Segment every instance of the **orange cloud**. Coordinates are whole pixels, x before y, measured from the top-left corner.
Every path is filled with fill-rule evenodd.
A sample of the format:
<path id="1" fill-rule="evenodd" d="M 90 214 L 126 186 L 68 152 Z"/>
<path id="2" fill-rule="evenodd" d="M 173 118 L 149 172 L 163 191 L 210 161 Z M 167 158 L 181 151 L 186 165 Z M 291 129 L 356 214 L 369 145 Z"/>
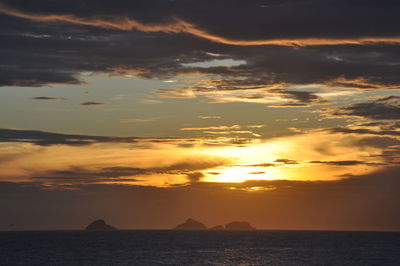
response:
<path id="1" fill-rule="evenodd" d="M 181 130 L 186 131 L 206 130 L 225 130 L 234 129 L 238 129 L 242 128 L 238 125 L 233 125 L 231 126 L 219 126 L 201 127 L 183 128 L 179 129 Z"/>
<path id="2" fill-rule="evenodd" d="M 74 15 L 66 14 L 57 15 L 41 14 L 36 14 L 24 12 L 9 8 L 4 6 L 0 7 L 0 13 L 8 15 L 42 22 L 57 21 L 90 26 L 123 30 L 132 30 L 134 29 L 145 32 L 157 32 L 180 33 L 186 33 L 215 42 L 232 45 L 246 46 L 269 45 L 292 46 L 332 45 L 347 44 L 359 44 L 359 45 L 375 43 L 400 43 L 400 37 L 372 37 L 350 38 L 322 38 L 270 39 L 248 40 L 238 40 L 212 34 L 200 28 L 193 24 L 178 18 L 174 18 L 170 23 L 166 24 L 151 23 L 145 24 L 128 17 L 120 17 L 100 16 L 88 18 L 79 17 Z"/>

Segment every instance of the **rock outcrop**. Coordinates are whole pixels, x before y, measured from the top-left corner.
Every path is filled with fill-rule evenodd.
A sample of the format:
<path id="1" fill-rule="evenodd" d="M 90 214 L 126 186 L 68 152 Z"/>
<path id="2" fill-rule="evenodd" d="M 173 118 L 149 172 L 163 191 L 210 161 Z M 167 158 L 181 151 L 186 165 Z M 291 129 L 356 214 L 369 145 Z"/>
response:
<path id="1" fill-rule="evenodd" d="M 96 231 L 111 231 L 116 230 L 118 229 L 110 225 L 106 224 L 104 220 L 99 219 L 91 223 L 87 226 L 85 230 Z"/>
<path id="2" fill-rule="evenodd" d="M 175 229 L 176 230 L 205 230 L 207 229 L 205 225 L 202 223 L 194 220 L 190 218 L 189 218 L 182 224 L 177 225 Z"/>
<path id="3" fill-rule="evenodd" d="M 225 225 L 225 229 L 228 230 L 242 231 L 249 230 L 255 230 L 256 228 L 251 226 L 248 222 L 245 222 L 236 221 L 229 223 Z"/>

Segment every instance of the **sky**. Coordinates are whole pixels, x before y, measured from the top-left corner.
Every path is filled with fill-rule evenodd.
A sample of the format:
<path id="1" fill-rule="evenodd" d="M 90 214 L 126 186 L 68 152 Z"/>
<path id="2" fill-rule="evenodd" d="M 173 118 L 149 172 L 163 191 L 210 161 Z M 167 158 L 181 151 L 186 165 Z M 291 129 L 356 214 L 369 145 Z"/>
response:
<path id="1" fill-rule="evenodd" d="M 93 220 L 100 218 L 121 229 L 169 229 L 190 217 L 212 226 L 236 220 L 247 221 L 258 229 L 305 230 L 400 230 L 400 25 L 398 1 L 326 0 L 135 0 L 88 0 L 84 1 L 48 0 L 0 0 L 0 225 L 0 230 L 34 230 L 81 229 Z"/>

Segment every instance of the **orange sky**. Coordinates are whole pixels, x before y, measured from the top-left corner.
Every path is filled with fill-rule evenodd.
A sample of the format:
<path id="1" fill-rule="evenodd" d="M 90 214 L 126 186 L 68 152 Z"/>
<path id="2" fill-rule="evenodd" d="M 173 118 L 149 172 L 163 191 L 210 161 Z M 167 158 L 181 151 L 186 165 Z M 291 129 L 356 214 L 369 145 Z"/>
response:
<path id="1" fill-rule="evenodd" d="M 350 1 L 231 1 L 228 6 L 227 1 L 90 1 L 72 2 L 0 0 L 0 162 L 0 215 L 17 229 L 77 229 L 93 219 L 102 218 L 120 228 L 170 228 L 191 216 L 211 226 L 235 220 L 247 220 L 259 229 L 274 229 L 400 230 L 398 181 L 400 160 L 400 35 L 398 31 L 398 5 L 393 0 L 361 4 Z"/>

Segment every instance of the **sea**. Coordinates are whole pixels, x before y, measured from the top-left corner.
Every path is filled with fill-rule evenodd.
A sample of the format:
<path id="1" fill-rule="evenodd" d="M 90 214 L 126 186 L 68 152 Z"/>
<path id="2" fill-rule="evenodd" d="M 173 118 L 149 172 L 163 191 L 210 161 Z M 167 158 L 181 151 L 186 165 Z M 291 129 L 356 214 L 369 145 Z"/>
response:
<path id="1" fill-rule="evenodd" d="M 359 232 L 325 231 L 192 231 L 154 230 L 122 230 L 105 232 L 95 231 L 16 231 L 0 232 L 0 265 L 50 265 L 54 266 L 63 265 L 179 265 L 333 265 L 337 266 L 346 265 L 400 265 L 400 232 Z"/>

